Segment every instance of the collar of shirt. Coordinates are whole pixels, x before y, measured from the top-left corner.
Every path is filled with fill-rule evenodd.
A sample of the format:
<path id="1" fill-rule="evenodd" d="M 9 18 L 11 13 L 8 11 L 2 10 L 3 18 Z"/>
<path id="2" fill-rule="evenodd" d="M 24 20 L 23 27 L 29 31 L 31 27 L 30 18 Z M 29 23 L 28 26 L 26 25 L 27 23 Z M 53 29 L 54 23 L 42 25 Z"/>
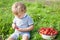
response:
<path id="1" fill-rule="evenodd" d="M 25 13 L 26 14 L 22 17 L 24 18 L 28 15 Z M 18 18 L 16 15 L 15 18 Z M 21 19 L 22 19 L 22 18 L 21 17 Z"/>
<path id="2" fill-rule="evenodd" d="M 25 15 L 22 17 L 26 17 L 27 16 L 26 12 Z"/>

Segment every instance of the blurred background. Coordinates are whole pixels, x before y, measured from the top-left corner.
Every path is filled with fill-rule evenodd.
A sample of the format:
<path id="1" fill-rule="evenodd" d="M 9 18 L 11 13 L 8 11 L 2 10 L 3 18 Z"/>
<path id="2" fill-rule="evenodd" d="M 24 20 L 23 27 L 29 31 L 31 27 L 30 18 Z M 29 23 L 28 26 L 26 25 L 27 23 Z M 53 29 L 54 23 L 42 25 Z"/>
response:
<path id="1" fill-rule="evenodd" d="M 38 33 L 38 29 L 42 27 L 51 27 L 57 29 L 59 32 L 59 33 L 55 39 L 56 40 L 60 40 L 60 4 L 60 0 L 0 0 L 0 34 L 3 39 L 1 40 L 6 40 L 14 31 L 11 26 L 13 18 L 14 18 L 14 15 L 12 14 L 11 7 L 13 3 L 18 2 L 19 2 L 19 1 L 24 3 L 26 5 L 27 9 L 27 11 L 28 15 L 29 15 L 33 18 L 34 22 L 34 29 L 35 30 L 31 31 L 31 36 L 30 40 L 43 40 L 39 34 Z M 18 40 L 22 39 L 20 37 L 19 36 Z"/>

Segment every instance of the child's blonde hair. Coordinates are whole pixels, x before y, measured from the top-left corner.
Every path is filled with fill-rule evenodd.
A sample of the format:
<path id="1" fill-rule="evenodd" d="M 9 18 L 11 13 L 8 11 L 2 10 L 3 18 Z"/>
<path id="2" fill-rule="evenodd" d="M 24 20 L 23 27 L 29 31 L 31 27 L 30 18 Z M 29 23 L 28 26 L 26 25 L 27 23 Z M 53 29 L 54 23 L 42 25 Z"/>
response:
<path id="1" fill-rule="evenodd" d="M 25 12 L 26 8 L 26 6 L 24 4 L 20 2 L 17 2 L 13 4 L 12 7 L 12 12 L 17 15 L 19 12 Z"/>

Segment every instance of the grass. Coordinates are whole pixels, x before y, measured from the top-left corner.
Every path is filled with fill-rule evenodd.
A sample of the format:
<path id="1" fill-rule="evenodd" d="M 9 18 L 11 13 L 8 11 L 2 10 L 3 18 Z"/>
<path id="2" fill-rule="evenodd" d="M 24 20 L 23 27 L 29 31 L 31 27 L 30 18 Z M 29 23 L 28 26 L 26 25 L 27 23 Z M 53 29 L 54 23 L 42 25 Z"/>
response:
<path id="1" fill-rule="evenodd" d="M 58 40 L 60 40 L 60 10 L 59 6 L 60 8 L 60 3 L 58 2 L 52 2 L 52 3 L 47 5 L 45 2 L 40 2 L 42 3 L 36 2 L 24 2 L 27 7 L 27 11 L 28 15 L 29 15 L 33 18 L 34 22 L 34 29 L 35 30 L 31 31 L 31 36 L 30 40 L 43 40 L 41 37 L 38 33 L 39 32 L 37 32 L 39 28 L 44 27 L 52 27 L 58 30 L 59 32 L 59 33 L 55 39 Z M 11 7 L 14 2 L 19 1 L 21 0 L 3 0 L 5 1 L 0 0 L 0 35 L 2 35 L 3 39 L 4 40 L 7 38 L 8 38 L 8 36 L 14 32 L 14 31 L 11 26 L 12 22 L 12 21 L 14 17 L 11 11 Z"/>

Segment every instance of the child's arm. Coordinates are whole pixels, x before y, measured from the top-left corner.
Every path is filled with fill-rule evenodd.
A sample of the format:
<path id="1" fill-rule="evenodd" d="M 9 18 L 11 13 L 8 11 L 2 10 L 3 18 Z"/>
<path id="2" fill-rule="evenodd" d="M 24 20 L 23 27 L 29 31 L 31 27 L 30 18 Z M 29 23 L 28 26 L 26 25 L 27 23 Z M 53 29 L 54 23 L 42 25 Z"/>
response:
<path id="1" fill-rule="evenodd" d="M 16 25 L 14 24 L 12 24 L 12 28 L 15 29 Z"/>
<path id="2" fill-rule="evenodd" d="M 13 19 L 12 28 L 14 29 L 18 29 L 18 27 L 16 25 L 16 18 Z"/>
<path id="3" fill-rule="evenodd" d="M 20 29 L 15 25 L 17 24 L 12 24 L 12 28 L 15 29 Z"/>
<path id="4" fill-rule="evenodd" d="M 20 28 L 16 30 L 23 32 L 27 32 L 33 30 L 34 26 L 33 28 L 33 25 L 31 25 L 27 28 Z"/>

